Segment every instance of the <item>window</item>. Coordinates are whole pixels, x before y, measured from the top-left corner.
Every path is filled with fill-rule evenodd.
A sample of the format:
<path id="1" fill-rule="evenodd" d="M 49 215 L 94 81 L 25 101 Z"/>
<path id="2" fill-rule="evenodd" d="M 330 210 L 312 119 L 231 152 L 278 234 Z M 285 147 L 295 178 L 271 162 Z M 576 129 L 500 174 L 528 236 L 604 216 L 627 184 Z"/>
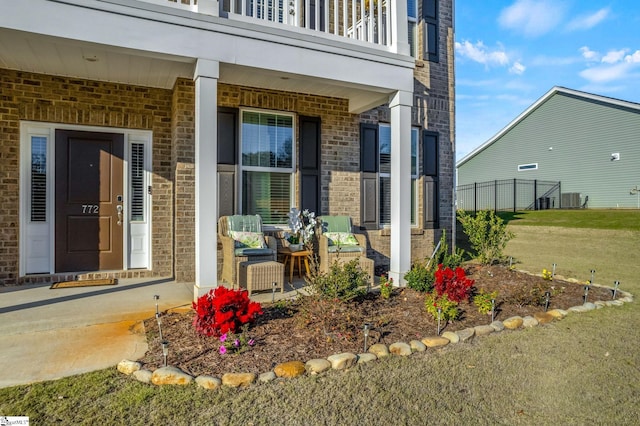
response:
<path id="1" fill-rule="evenodd" d="M 278 114 L 244 109 L 241 113 L 241 186 L 242 214 L 259 214 L 265 224 L 285 224 L 292 201 L 292 175 L 294 171 L 294 150 L 293 138 L 294 134 L 293 115 Z"/>
<path id="2" fill-rule="evenodd" d="M 417 0 L 408 0 L 407 6 L 408 18 L 408 41 L 410 48 L 410 55 L 416 58 L 416 39 L 417 17 Z"/>
<path id="3" fill-rule="evenodd" d="M 424 59 L 433 62 L 439 62 L 439 55 L 438 48 L 439 42 L 438 33 L 439 29 L 438 14 L 438 0 L 423 0 L 423 4 L 422 17 L 424 21 Z"/>
<path id="4" fill-rule="evenodd" d="M 389 225 L 391 221 L 390 209 L 391 205 L 391 174 L 390 164 L 391 156 L 391 127 L 387 124 L 381 124 L 378 131 L 379 139 L 379 219 L 380 225 Z M 418 143 L 419 131 L 415 128 L 411 128 L 411 221 L 412 225 L 416 225 L 416 210 L 417 206 L 416 199 L 416 183 L 418 176 L 418 167 L 417 163 L 418 157 Z"/>
<path id="5" fill-rule="evenodd" d="M 47 201 L 47 192 L 46 185 L 47 177 L 46 173 L 47 165 L 47 138 L 42 136 L 31 136 L 31 183 L 30 214 L 32 222 L 46 222 L 47 218 L 47 211 L 46 207 Z"/>
<path id="6" fill-rule="evenodd" d="M 518 171 L 524 171 L 533 170 L 537 170 L 538 168 L 538 163 L 529 163 L 531 164 L 526 164 L 518 165 Z"/>
<path id="7" fill-rule="evenodd" d="M 130 219 L 132 222 L 137 221 L 144 221 L 144 205 L 145 195 L 144 190 L 145 184 L 144 143 L 132 143 L 131 146 L 130 173 L 131 197 L 130 210 Z"/>

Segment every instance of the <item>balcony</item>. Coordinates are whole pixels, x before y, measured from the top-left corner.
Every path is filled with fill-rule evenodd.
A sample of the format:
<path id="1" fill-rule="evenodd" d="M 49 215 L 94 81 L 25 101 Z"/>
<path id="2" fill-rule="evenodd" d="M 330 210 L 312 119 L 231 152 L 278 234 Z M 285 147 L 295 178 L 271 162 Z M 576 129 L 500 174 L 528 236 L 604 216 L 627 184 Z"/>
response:
<path id="1" fill-rule="evenodd" d="M 231 20 L 256 23 L 284 28 L 296 28 L 308 31 L 350 39 L 381 46 L 390 47 L 393 41 L 387 29 L 392 28 L 391 22 L 392 16 L 388 1 L 370 0 L 216 0 L 140 0 L 142 1 L 208 15 L 217 16 Z"/>

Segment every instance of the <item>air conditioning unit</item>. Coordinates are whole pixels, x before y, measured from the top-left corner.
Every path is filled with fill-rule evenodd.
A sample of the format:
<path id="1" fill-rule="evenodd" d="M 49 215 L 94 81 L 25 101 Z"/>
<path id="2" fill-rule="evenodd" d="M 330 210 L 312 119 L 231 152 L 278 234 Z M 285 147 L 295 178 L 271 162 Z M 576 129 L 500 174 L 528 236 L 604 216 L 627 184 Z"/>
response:
<path id="1" fill-rule="evenodd" d="M 581 208 L 581 198 L 580 193 L 562 193 L 561 198 L 561 206 L 564 210 L 564 208 Z"/>

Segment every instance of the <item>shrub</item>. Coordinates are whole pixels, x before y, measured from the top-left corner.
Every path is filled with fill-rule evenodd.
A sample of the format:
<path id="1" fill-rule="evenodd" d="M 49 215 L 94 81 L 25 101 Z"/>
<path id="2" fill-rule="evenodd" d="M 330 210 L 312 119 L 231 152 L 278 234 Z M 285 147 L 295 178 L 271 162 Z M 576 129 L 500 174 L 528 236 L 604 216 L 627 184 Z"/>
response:
<path id="1" fill-rule="evenodd" d="M 336 261 L 330 266 L 330 270 L 328 274 L 320 273 L 315 273 L 307 280 L 310 285 L 313 292 L 324 298 L 331 299 L 335 299 L 343 302 L 351 300 L 366 293 L 370 278 L 366 272 L 362 270 L 359 263 L 359 259 L 354 259 L 350 261 L 343 263 Z"/>
<path id="2" fill-rule="evenodd" d="M 387 280 L 387 276 L 383 274 L 380 279 L 380 296 L 384 299 L 389 299 L 391 295 L 393 288 L 393 278 L 388 278 Z"/>
<path id="3" fill-rule="evenodd" d="M 503 251 L 506 246 L 507 242 L 513 238 L 514 234 L 506 229 L 506 225 L 502 219 L 495 215 L 494 211 L 478 211 L 475 216 L 459 210 L 458 219 L 463 227 L 464 233 L 468 236 L 471 246 L 475 250 L 479 261 L 483 264 L 491 264 L 497 261 L 501 261 L 503 257 Z"/>
<path id="4" fill-rule="evenodd" d="M 427 294 L 425 300 L 425 305 L 427 312 L 431 314 L 436 321 L 438 318 L 438 308 L 440 308 L 440 319 L 446 322 L 455 320 L 459 316 L 458 303 L 449 299 L 446 294 L 439 296 L 435 291 Z"/>
<path id="5" fill-rule="evenodd" d="M 441 264 L 446 267 L 453 268 L 457 267 L 461 265 L 464 259 L 464 250 L 460 248 L 456 248 L 455 252 L 451 253 L 450 252 L 446 237 L 446 230 L 443 230 L 440 240 L 440 244 L 438 250 L 435 255 L 431 263 L 434 267 L 435 272 L 435 265 Z"/>
<path id="6" fill-rule="evenodd" d="M 445 267 L 445 268 L 440 264 L 437 271 L 435 273 L 435 282 L 434 287 L 438 296 L 447 295 L 448 300 L 458 303 L 464 299 L 468 299 L 471 288 L 475 281 L 467 278 L 463 268 L 457 267 L 454 272 L 451 268 Z"/>
<path id="7" fill-rule="evenodd" d="M 433 289 L 434 273 L 434 268 L 431 267 L 427 268 L 427 264 L 422 262 L 416 262 L 408 272 L 403 276 L 407 283 L 407 287 L 420 292 L 427 292 Z"/>
<path id="8" fill-rule="evenodd" d="M 473 302 L 476 306 L 481 314 L 487 314 L 491 312 L 492 307 L 492 303 L 491 301 L 496 299 L 499 292 L 495 291 L 488 293 L 481 289 L 478 294 L 473 297 Z"/>
<path id="9" fill-rule="evenodd" d="M 239 329 L 242 325 L 251 323 L 263 312 L 260 304 L 256 302 L 251 302 L 248 297 L 247 291 L 241 290 L 232 290 L 221 286 L 208 292 L 192 304 L 196 314 L 193 321 L 193 325 L 198 333 L 208 336 L 218 336 L 225 333 L 234 332 Z"/>

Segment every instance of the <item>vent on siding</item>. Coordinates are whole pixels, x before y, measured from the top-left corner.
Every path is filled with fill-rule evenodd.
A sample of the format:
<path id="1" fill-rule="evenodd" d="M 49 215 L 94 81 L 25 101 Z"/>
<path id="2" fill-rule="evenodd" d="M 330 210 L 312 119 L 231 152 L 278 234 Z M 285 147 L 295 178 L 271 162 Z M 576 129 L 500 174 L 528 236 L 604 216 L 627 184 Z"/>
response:
<path id="1" fill-rule="evenodd" d="M 130 178 L 131 188 L 131 221 L 144 221 L 144 215 L 144 144 L 140 143 L 133 143 L 131 146 L 131 174 Z"/>
<path id="2" fill-rule="evenodd" d="M 32 137 L 31 142 L 31 222 L 45 222 L 47 213 L 46 208 L 46 165 L 47 161 L 46 154 L 46 137 Z"/>

